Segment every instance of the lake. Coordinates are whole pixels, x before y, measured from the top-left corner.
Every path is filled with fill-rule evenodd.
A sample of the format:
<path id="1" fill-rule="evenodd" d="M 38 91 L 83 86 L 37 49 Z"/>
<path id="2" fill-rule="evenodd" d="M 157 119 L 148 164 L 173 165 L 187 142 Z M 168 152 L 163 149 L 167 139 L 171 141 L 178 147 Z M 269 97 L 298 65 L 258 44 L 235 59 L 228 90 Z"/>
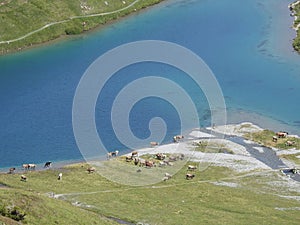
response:
<path id="1" fill-rule="evenodd" d="M 175 0 L 165 2 L 96 31 L 46 46 L 10 55 L 0 57 L 0 120 L 1 126 L 0 167 L 18 166 L 24 163 L 41 163 L 48 161 L 78 160 L 82 158 L 74 137 L 72 125 L 72 105 L 77 85 L 88 67 L 102 54 L 120 45 L 135 41 L 146 40 L 161 40 L 175 43 L 189 49 L 202 58 L 216 77 L 223 92 L 228 114 L 228 122 L 250 121 L 264 127 L 276 130 L 284 130 L 300 135 L 300 56 L 292 50 L 292 40 L 296 33 L 290 28 L 294 19 L 289 16 L 288 1 L 247 0 L 243 1 L 233 0 L 212 1 L 204 0 Z M 110 117 L 114 100 L 123 87 L 144 76 L 158 76 L 171 80 L 180 85 L 191 97 L 197 107 L 201 127 L 210 125 L 210 109 L 204 93 L 199 90 L 183 71 L 160 63 L 146 62 L 129 66 L 117 72 L 104 86 L 98 98 L 95 113 L 97 131 L 106 149 L 125 151 L 129 148 L 123 145 L 114 132 Z M 141 140 L 150 136 L 149 123 L 152 118 L 162 117 L 167 128 L 166 136 L 161 139 L 164 144 L 170 142 L 173 136 L 181 131 L 180 118 L 173 105 L 162 99 L 153 97 L 142 100 L 131 109 L 128 123 L 134 135 Z M 165 94 L 171 96 L 178 94 L 175 89 L 165 90 L 163 84 L 158 84 Z M 154 131 L 160 132 L 161 127 L 154 125 Z M 91 148 L 96 147 L 91 139 Z M 124 107 L 128 104 L 123 101 Z M 144 147 L 142 144 L 135 147 Z"/>

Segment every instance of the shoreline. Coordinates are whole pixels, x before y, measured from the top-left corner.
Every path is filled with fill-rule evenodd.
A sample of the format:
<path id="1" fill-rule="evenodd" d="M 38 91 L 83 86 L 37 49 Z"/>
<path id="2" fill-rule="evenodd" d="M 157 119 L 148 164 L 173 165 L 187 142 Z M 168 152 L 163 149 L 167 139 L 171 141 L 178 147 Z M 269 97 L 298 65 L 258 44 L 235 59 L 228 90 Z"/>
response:
<path id="1" fill-rule="evenodd" d="M 300 53 L 300 34 L 299 33 L 300 23 L 296 21 L 298 21 L 300 19 L 298 18 L 299 14 L 299 8 L 298 10 L 296 9 L 300 2 L 299 0 L 288 5 L 288 7 L 291 13 L 290 16 L 292 16 L 294 19 L 292 29 L 294 29 L 296 32 L 296 36 L 293 40 L 293 47 L 296 52 Z"/>
<path id="2" fill-rule="evenodd" d="M 287 150 L 273 149 L 255 142 L 248 140 L 244 137 L 244 134 L 262 131 L 265 129 L 251 122 L 241 122 L 243 123 L 227 124 L 222 126 L 201 128 L 194 128 L 184 135 L 184 140 L 177 143 L 172 142 L 156 146 L 157 147 L 147 147 L 134 150 L 138 152 L 140 156 L 150 154 L 162 153 L 166 154 L 183 153 L 190 161 L 202 163 L 203 162 L 218 166 L 224 166 L 241 172 L 250 171 L 258 169 L 271 169 L 252 154 L 247 148 L 250 146 L 258 152 L 263 153 L 263 148 L 274 152 L 277 157 L 281 156 L 283 154 L 295 154 L 299 151 L 296 149 Z M 38 163 L 36 169 L 26 171 L 19 166 L 16 166 L 16 174 L 38 171 L 52 170 L 59 170 L 65 167 L 80 164 L 89 164 L 92 166 L 107 161 L 106 157 L 101 157 L 101 159 L 97 158 L 91 159 L 74 159 L 58 161 L 52 161 L 52 166 L 49 168 L 44 168 L 44 163 Z M 225 153 L 218 153 L 200 152 L 195 150 L 191 150 L 191 146 L 195 146 L 194 144 L 202 141 L 223 146 L 233 151 L 233 154 Z M 132 151 L 123 152 L 119 157 L 131 156 Z M 7 173 L 10 167 L 0 168 L 0 173 Z M 234 161 L 239 161 L 244 162 L 240 165 L 237 163 L 231 163 Z M 292 137 L 300 138 L 296 135 L 288 135 Z M 236 137 L 241 141 L 234 141 Z M 286 165 L 290 165 L 293 163 L 285 163 Z M 180 150 L 178 150 L 178 146 L 180 146 Z M 202 158 L 202 157 L 204 157 L 204 162 Z"/>
<path id="3" fill-rule="evenodd" d="M 94 26 L 87 29 L 88 30 L 83 30 L 77 34 L 61 34 L 57 37 L 53 38 L 49 36 L 48 40 L 30 44 L 26 42 L 26 38 L 16 42 L 12 42 L 12 44 L 16 43 L 23 42 L 22 47 L 17 46 L 11 49 L 0 49 L 0 57 L 28 51 L 34 49 L 36 49 L 48 46 L 68 40 L 76 39 L 94 32 L 98 32 L 103 29 L 111 25 L 129 17 L 136 15 L 150 9 L 163 2 L 165 2 L 168 0 L 158 0 L 154 2 L 147 5 L 138 6 L 138 9 L 135 8 L 135 5 L 120 11 L 117 10 L 111 14 L 95 16 L 96 17 L 103 17 L 120 13 L 116 18 L 112 18 L 106 19 L 104 23 L 99 23 Z M 91 18 L 94 16 L 85 15 L 87 19 Z M 70 21 L 77 19 L 75 15 Z M 0 43 L 0 47 L 4 45 L 8 43 Z M 9 42 L 11 41 L 1 41 L 0 42 Z M 142 3 L 137 1 L 136 4 Z M 128 13 L 127 10 L 131 10 Z M 44 32 L 42 30 L 38 32 Z M 104 12 L 100 14 L 105 14 Z M 47 25 L 46 28 L 47 30 Z M 14 38 L 17 39 L 19 38 Z"/>

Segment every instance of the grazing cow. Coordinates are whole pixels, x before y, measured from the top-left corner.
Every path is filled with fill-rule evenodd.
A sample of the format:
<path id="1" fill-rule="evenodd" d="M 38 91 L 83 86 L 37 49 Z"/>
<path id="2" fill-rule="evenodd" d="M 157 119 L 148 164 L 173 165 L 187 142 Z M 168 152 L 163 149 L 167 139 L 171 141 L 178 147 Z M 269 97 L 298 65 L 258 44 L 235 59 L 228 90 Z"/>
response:
<path id="1" fill-rule="evenodd" d="M 177 135 L 173 137 L 173 141 L 176 143 L 180 141 L 179 140 L 183 139 L 185 137 L 182 135 Z"/>
<path id="2" fill-rule="evenodd" d="M 192 165 L 188 165 L 188 169 L 189 171 L 193 171 L 197 169 L 197 166 Z"/>
<path id="3" fill-rule="evenodd" d="M 44 165 L 44 168 L 47 168 L 51 167 L 52 162 L 51 161 L 47 161 Z"/>
<path id="4" fill-rule="evenodd" d="M 27 181 L 27 177 L 25 175 L 21 175 L 21 181 L 25 181 L 26 182 Z"/>
<path id="5" fill-rule="evenodd" d="M 87 170 L 89 174 L 95 172 L 96 170 L 97 169 L 93 167 L 89 167 Z"/>
<path id="6" fill-rule="evenodd" d="M 159 145 L 159 143 L 157 142 L 150 142 L 151 147 L 154 147 Z"/>
<path id="7" fill-rule="evenodd" d="M 168 173 L 165 173 L 165 177 L 168 177 L 169 179 L 172 178 L 172 175 Z"/>
<path id="8" fill-rule="evenodd" d="M 284 144 L 287 146 L 292 146 L 297 142 L 293 141 L 288 141 Z"/>
<path id="9" fill-rule="evenodd" d="M 35 170 L 36 166 L 36 164 L 28 164 L 29 168 L 30 169 Z"/>
<path id="10" fill-rule="evenodd" d="M 276 135 L 280 138 L 286 138 L 288 134 L 289 133 L 285 132 L 279 131 L 281 132 L 277 132 Z"/>
<path id="11" fill-rule="evenodd" d="M 13 174 L 15 172 L 16 168 L 12 167 L 14 168 L 10 168 L 8 174 Z"/>
<path id="12" fill-rule="evenodd" d="M 186 174 L 186 178 L 187 180 L 192 179 L 195 177 L 195 174 L 188 174 L 190 173 Z"/>
<path id="13" fill-rule="evenodd" d="M 158 153 L 154 156 L 159 160 L 164 160 L 166 157 L 167 156 L 162 153 Z"/>
<path id="14" fill-rule="evenodd" d="M 177 161 L 178 157 L 173 155 L 171 156 L 169 156 L 169 162 L 172 162 Z"/>
<path id="15" fill-rule="evenodd" d="M 185 156 L 184 154 L 180 154 L 179 159 L 182 160 L 186 157 Z"/>
<path id="16" fill-rule="evenodd" d="M 29 170 L 30 166 L 29 168 L 29 164 L 23 164 L 22 167 L 24 170 Z"/>
<path id="17" fill-rule="evenodd" d="M 117 149 L 116 151 L 107 153 L 107 158 L 109 159 L 113 157 L 116 157 L 118 155 L 119 151 Z"/>
<path id="18" fill-rule="evenodd" d="M 131 156 L 126 156 L 126 162 L 129 162 L 133 160 L 133 157 Z"/>
<path id="19" fill-rule="evenodd" d="M 134 164 L 137 165 L 138 165 L 138 164 L 140 160 L 139 158 L 134 158 Z"/>
<path id="20" fill-rule="evenodd" d="M 273 142 L 277 142 L 278 139 L 277 136 L 273 136 L 272 138 Z"/>
<path id="21" fill-rule="evenodd" d="M 139 159 L 139 166 L 142 167 L 146 165 L 146 160 L 143 159 Z"/>
<path id="22" fill-rule="evenodd" d="M 131 158 L 138 157 L 138 151 L 134 151 L 131 153 L 131 157 L 133 157 Z"/>
<path id="23" fill-rule="evenodd" d="M 62 180 L 62 173 L 59 173 L 58 178 L 58 180 Z"/>
<path id="24" fill-rule="evenodd" d="M 145 166 L 148 168 L 154 167 L 155 165 L 156 164 L 152 161 L 150 161 L 146 160 L 145 162 Z"/>
<path id="25" fill-rule="evenodd" d="M 159 167 L 165 167 L 167 164 L 165 162 L 161 162 L 160 160 L 159 165 Z"/>

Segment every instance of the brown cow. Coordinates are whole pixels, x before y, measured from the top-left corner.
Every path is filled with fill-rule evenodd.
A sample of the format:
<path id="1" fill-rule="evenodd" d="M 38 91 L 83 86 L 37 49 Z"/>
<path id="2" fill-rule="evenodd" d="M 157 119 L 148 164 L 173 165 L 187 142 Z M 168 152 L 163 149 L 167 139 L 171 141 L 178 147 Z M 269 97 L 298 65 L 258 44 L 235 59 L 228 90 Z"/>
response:
<path id="1" fill-rule="evenodd" d="M 288 134 L 287 132 L 280 132 L 282 131 L 276 133 L 276 135 L 280 138 L 286 138 Z"/>
<path id="2" fill-rule="evenodd" d="M 14 168 L 10 168 L 8 174 L 13 174 L 15 172 L 16 168 L 12 167 Z"/>
<path id="3" fill-rule="evenodd" d="M 159 145 L 159 143 L 157 142 L 150 142 L 151 147 L 154 147 Z"/>
<path id="4" fill-rule="evenodd" d="M 182 135 L 177 135 L 173 137 L 173 141 L 176 143 L 180 141 L 179 140 L 183 139 L 185 137 Z"/>
<path id="5" fill-rule="evenodd" d="M 149 168 L 156 166 L 154 165 L 156 164 L 152 161 L 150 161 L 146 160 L 145 162 L 145 166 Z"/>
<path id="6" fill-rule="evenodd" d="M 138 151 L 134 151 L 131 153 L 131 157 L 133 157 L 131 158 L 138 157 Z"/>
<path id="7" fill-rule="evenodd" d="M 296 142 L 294 141 L 288 141 L 284 144 L 287 146 L 291 146 L 295 145 Z"/>
<path id="8" fill-rule="evenodd" d="M 96 170 L 97 169 L 93 167 L 89 167 L 87 170 L 89 174 L 95 172 Z"/>

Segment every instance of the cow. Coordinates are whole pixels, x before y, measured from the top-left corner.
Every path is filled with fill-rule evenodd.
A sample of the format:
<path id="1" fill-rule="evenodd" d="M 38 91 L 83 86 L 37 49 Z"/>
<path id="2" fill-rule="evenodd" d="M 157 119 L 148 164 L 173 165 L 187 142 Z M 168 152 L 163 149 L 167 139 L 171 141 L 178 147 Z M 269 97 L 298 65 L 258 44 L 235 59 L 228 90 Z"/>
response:
<path id="1" fill-rule="evenodd" d="M 62 180 L 62 173 L 59 173 L 58 178 L 58 180 Z"/>
<path id="2" fill-rule="evenodd" d="M 152 161 L 150 161 L 146 160 L 145 162 L 145 166 L 148 168 L 154 167 L 155 165 L 156 164 Z"/>
<path id="3" fill-rule="evenodd" d="M 185 156 L 184 154 L 180 154 L 179 158 L 180 160 L 184 160 Z"/>
<path id="4" fill-rule="evenodd" d="M 93 167 L 89 167 L 87 170 L 89 174 L 95 172 L 96 170 L 97 169 Z"/>
<path id="5" fill-rule="evenodd" d="M 132 153 L 131 151 L 131 156 L 132 158 L 137 157 L 138 157 L 138 151 L 133 151 Z"/>
<path id="6" fill-rule="evenodd" d="M 117 150 L 113 152 L 108 152 L 107 155 L 107 159 L 109 159 L 113 157 L 116 157 L 118 155 L 119 151 Z"/>
<path id="7" fill-rule="evenodd" d="M 168 173 L 165 173 L 165 175 L 163 179 L 163 181 L 166 181 L 172 178 L 172 175 Z"/>
<path id="8" fill-rule="evenodd" d="M 24 170 L 29 170 L 30 166 L 29 168 L 29 164 L 23 164 L 22 167 Z"/>
<path id="9" fill-rule="evenodd" d="M 26 182 L 27 181 L 27 177 L 25 175 L 21 175 L 21 181 L 25 181 Z"/>
<path id="10" fill-rule="evenodd" d="M 51 167 L 52 162 L 51 161 L 47 161 L 44 165 L 44 168 L 47 168 Z"/>
<path id="11" fill-rule="evenodd" d="M 139 166 L 142 167 L 146 165 L 146 160 L 143 159 L 139 159 Z"/>
<path id="12" fill-rule="evenodd" d="M 190 173 L 186 174 L 186 178 L 187 180 L 192 179 L 195 177 L 195 174 L 188 174 Z"/>
<path id="13" fill-rule="evenodd" d="M 276 135 L 280 138 L 286 138 L 288 134 L 287 132 L 279 131 L 281 132 L 277 132 Z"/>
<path id="14" fill-rule="evenodd" d="M 182 135 L 177 135 L 173 137 L 173 142 L 178 143 L 176 142 L 180 142 L 178 141 L 184 138 L 184 136 Z"/>
<path id="15" fill-rule="evenodd" d="M 10 168 L 8 174 L 13 174 L 15 172 L 16 168 L 12 167 L 14 168 Z"/>
<path id="16" fill-rule="evenodd" d="M 159 163 L 159 167 L 165 167 L 167 164 L 164 162 L 160 161 Z"/>
<path id="17" fill-rule="evenodd" d="M 288 141 L 284 144 L 287 146 L 291 146 L 295 145 L 296 142 L 294 141 Z"/>
<path id="18" fill-rule="evenodd" d="M 159 143 L 157 142 L 150 142 L 151 147 L 154 147 L 159 145 Z"/>
<path id="19" fill-rule="evenodd" d="M 140 160 L 139 158 L 134 158 L 134 164 L 137 165 L 138 165 L 138 164 Z"/>
<path id="20" fill-rule="evenodd" d="M 277 142 L 278 138 L 277 136 L 273 136 L 272 139 L 273 142 Z"/>
<path id="21" fill-rule="evenodd" d="M 162 153 L 158 153 L 154 156 L 159 160 L 164 160 L 166 157 L 167 156 Z"/>
<path id="22" fill-rule="evenodd" d="M 30 169 L 35 170 L 36 166 L 36 164 L 28 164 L 29 168 Z"/>
<path id="23" fill-rule="evenodd" d="M 125 160 L 126 158 L 126 162 L 129 162 L 133 160 L 133 157 L 131 156 L 126 156 Z"/>
<path id="24" fill-rule="evenodd" d="M 193 171 L 197 169 L 197 166 L 192 165 L 188 165 L 188 169 L 189 171 Z"/>
<path id="25" fill-rule="evenodd" d="M 169 162 L 172 162 L 177 161 L 178 157 L 174 155 L 170 156 L 169 157 Z"/>

